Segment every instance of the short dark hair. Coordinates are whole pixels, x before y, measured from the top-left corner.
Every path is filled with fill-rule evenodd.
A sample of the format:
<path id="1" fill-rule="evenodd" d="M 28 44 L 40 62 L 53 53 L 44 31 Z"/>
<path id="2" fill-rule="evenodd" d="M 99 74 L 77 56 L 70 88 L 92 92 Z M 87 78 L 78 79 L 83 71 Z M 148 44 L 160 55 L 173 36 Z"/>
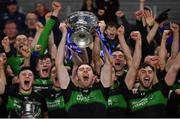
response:
<path id="1" fill-rule="evenodd" d="M 155 71 L 154 67 L 147 63 L 144 63 L 144 62 L 140 64 L 139 69 L 148 67 L 148 66 L 154 71 Z"/>
<path id="2" fill-rule="evenodd" d="M 82 65 L 86 65 L 90 66 L 94 74 L 95 74 L 94 68 L 88 63 L 83 62 L 79 64 L 77 68 L 76 73 L 77 75 L 77 72 L 80 66 Z"/>
<path id="3" fill-rule="evenodd" d="M 41 60 L 48 58 L 50 58 L 51 62 L 52 60 L 51 56 L 47 53 L 45 55 L 39 56 L 38 61 Z"/>
<path id="4" fill-rule="evenodd" d="M 122 52 L 124 55 L 124 51 L 119 48 L 114 48 L 113 50 L 112 48 L 112 53 L 118 51 Z"/>
<path id="5" fill-rule="evenodd" d="M 16 21 L 12 20 L 7 20 L 4 25 L 3 29 L 4 29 L 6 25 L 11 24 L 15 24 L 17 28 L 17 24 Z"/>
<path id="6" fill-rule="evenodd" d="M 107 29 L 109 27 L 113 27 L 117 28 L 117 24 L 115 22 L 109 21 L 111 22 L 108 22 L 105 29 Z"/>
<path id="7" fill-rule="evenodd" d="M 33 72 L 31 68 L 32 67 L 26 66 L 25 66 L 21 68 L 18 75 L 23 71 L 25 70 L 29 70 Z"/>

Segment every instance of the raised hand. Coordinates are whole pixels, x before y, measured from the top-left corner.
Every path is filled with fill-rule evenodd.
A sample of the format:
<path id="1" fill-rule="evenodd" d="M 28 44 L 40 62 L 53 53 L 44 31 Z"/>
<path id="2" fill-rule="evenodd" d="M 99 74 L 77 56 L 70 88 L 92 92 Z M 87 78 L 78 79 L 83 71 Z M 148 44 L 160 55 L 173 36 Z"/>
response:
<path id="1" fill-rule="evenodd" d="M 100 21 L 99 20 L 98 26 L 100 27 L 100 31 L 103 33 L 104 33 L 106 25 L 104 21 L 104 20 Z"/>
<path id="2" fill-rule="evenodd" d="M 52 16 L 56 16 L 57 17 L 59 13 L 62 8 L 61 3 L 56 1 L 53 1 L 51 7 L 52 5 L 53 13 L 52 11 Z"/>
<path id="3" fill-rule="evenodd" d="M 60 23 L 59 28 L 61 31 L 61 32 L 66 34 L 67 32 L 67 25 L 64 23 Z"/>
<path id="4" fill-rule="evenodd" d="M 125 29 L 123 25 L 122 25 L 117 29 L 117 33 L 119 37 L 120 36 L 124 35 L 125 31 Z"/>
<path id="5" fill-rule="evenodd" d="M 164 40 L 167 40 L 171 33 L 171 31 L 169 30 L 164 30 L 163 35 L 164 36 L 162 36 Z"/>
<path id="6" fill-rule="evenodd" d="M 139 31 L 132 31 L 130 35 L 133 40 L 138 41 L 136 40 L 141 40 L 141 35 Z"/>
<path id="7" fill-rule="evenodd" d="M 41 22 L 37 22 L 36 24 L 36 28 L 37 32 L 40 32 L 40 34 L 43 30 L 43 24 Z"/>
<path id="8" fill-rule="evenodd" d="M 35 51 L 40 52 L 42 47 L 41 45 L 35 45 Z"/>
<path id="9" fill-rule="evenodd" d="M 143 15 L 143 11 L 141 10 L 139 10 L 135 12 L 135 16 L 137 20 L 142 20 Z"/>
<path id="10" fill-rule="evenodd" d="M 170 25 L 170 29 L 174 32 L 179 32 L 179 25 L 174 23 L 171 23 Z"/>
<path id="11" fill-rule="evenodd" d="M 20 51 L 23 57 L 29 59 L 31 55 L 31 52 L 29 47 L 25 45 L 22 47 L 21 47 Z"/>
<path id="12" fill-rule="evenodd" d="M 52 3 L 52 9 L 55 10 L 60 11 L 62 7 L 60 2 L 54 1 Z"/>
<path id="13" fill-rule="evenodd" d="M 10 42 L 8 37 L 6 35 L 6 38 L 5 36 L 1 42 L 3 47 L 5 51 L 6 52 L 10 51 Z"/>
<path id="14" fill-rule="evenodd" d="M 148 56 L 144 59 L 144 63 L 145 61 L 148 65 L 149 64 L 154 67 L 159 67 L 160 63 L 160 57 L 158 56 Z"/>

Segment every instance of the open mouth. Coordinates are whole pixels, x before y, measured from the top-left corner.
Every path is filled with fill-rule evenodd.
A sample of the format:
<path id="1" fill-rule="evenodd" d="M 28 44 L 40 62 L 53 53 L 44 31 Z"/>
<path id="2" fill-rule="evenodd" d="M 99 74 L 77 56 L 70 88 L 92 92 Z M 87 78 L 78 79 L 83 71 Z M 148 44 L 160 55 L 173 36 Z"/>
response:
<path id="1" fill-rule="evenodd" d="M 48 73 L 48 69 L 42 69 L 43 74 L 47 74 Z"/>
<path id="2" fill-rule="evenodd" d="M 25 79 L 24 84 L 25 86 L 29 87 L 30 83 L 30 81 L 26 80 Z"/>
<path id="3" fill-rule="evenodd" d="M 86 81 L 88 81 L 89 77 L 87 76 L 83 76 L 83 80 Z"/>

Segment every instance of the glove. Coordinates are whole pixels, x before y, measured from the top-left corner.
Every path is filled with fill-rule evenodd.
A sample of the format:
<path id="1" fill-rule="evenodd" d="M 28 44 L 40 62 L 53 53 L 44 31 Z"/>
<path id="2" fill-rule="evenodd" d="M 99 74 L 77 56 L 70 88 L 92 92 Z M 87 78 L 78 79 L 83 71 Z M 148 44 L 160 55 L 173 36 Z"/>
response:
<path id="1" fill-rule="evenodd" d="M 160 24 L 161 23 L 166 20 L 168 19 L 168 13 L 170 10 L 171 9 L 166 9 L 168 10 L 163 11 L 156 19 L 155 21 Z"/>

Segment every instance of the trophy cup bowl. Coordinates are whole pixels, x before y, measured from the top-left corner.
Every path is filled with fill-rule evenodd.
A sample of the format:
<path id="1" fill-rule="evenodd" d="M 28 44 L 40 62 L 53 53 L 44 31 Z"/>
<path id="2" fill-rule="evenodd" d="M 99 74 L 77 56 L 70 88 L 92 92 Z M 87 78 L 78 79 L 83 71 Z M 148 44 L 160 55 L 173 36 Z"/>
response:
<path id="1" fill-rule="evenodd" d="M 79 11 L 72 13 L 67 19 L 68 26 L 72 29 L 73 33 L 71 35 L 71 41 L 77 45 L 77 46 L 81 48 L 86 47 L 88 47 L 93 41 L 93 34 L 95 33 L 95 29 L 97 26 L 98 20 L 96 16 L 91 12 L 83 11 Z"/>

